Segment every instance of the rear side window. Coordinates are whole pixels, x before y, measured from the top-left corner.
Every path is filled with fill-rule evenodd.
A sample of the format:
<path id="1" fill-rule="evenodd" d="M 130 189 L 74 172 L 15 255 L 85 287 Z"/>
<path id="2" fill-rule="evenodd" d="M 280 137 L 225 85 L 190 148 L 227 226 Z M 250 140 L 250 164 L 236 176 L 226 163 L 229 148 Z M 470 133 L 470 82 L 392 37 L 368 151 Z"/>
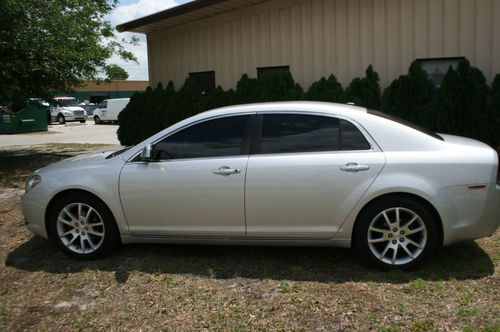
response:
<path id="1" fill-rule="evenodd" d="M 371 148 L 369 144 L 362 133 L 351 123 L 345 120 L 341 120 L 341 150 L 367 150 Z"/>
<path id="2" fill-rule="evenodd" d="M 205 121 L 182 130 L 166 138 L 155 145 L 155 149 L 159 154 L 160 159 L 180 159 L 210 157 L 233 156 L 245 153 L 245 139 L 249 122 L 250 116 L 245 115 L 236 116 Z"/>
<path id="3" fill-rule="evenodd" d="M 365 150 L 371 148 L 361 132 L 353 125 L 347 121 L 336 118 L 323 116 L 295 114 L 264 114 L 262 122 L 262 131 L 260 141 L 260 149 L 259 153 L 264 154 L 312 152 L 348 150 Z"/>

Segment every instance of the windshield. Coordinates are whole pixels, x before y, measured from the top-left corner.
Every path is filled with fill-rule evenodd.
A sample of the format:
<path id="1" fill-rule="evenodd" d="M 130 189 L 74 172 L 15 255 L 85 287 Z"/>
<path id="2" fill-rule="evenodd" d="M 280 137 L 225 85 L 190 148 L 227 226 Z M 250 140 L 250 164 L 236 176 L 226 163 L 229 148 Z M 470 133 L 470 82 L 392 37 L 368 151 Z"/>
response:
<path id="1" fill-rule="evenodd" d="M 444 139 L 433 131 L 427 129 L 413 123 L 389 114 L 373 110 L 368 110 L 368 113 L 374 115 L 396 122 L 428 135 L 434 138 L 444 141 Z"/>
<path id="2" fill-rule="evenodd" d="M 66 99 L 56 99 L 56 101 L 57 103 L 62 105 L 63 106 L 78 106 L 78 101 L 74 98 L 68 99 L 64 98 Z"/>

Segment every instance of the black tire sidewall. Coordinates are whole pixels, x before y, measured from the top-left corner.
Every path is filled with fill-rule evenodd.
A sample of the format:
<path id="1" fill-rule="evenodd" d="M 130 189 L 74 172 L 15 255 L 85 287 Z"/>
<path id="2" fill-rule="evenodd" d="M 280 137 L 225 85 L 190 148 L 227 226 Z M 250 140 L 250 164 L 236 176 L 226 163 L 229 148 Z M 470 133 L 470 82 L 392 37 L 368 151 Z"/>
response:
<path id="1" fill-rule="evenodd" d="M 65 117 L 63 115 L 59 115 L 57 119 L 58 123 L 61 124 L 65 124 Z M 61 120 L 62 118 L 62 122 Z"/>
<path id="2" fill-rule="evenodd" d="M 438 247 L 439 241 L 439 230 L 436 217 L 427 207 L 416 200 L 404 197 L 389 197 L 387 198 L 378 200 L 372 203 L 362 211 L 358 218 L 354 236 L 355 244 L 360 253 L 368 260 L 370 264 L 382 269 L 412 269 L 417 267 L 426 261 Z M 414 260 L 406 264 L 398 265 L 390 265 L 379 260 L 371 251 L 369 247 L 367 238 L 369 225 L 376 216 L 383 211 L 394 207 L 400 207 L 409 209 L 418 214 L 424 223 L 427 229 L 427 241 L 423 252 Z"/>
<path id="3" fill-rule="evenodd" d="M 95 116 L 94 119 L 95 124 L 100 124 L 101 122 L 100 118 L 97 116 Z"/>
<path id="4" fill-rule="evenodd" d="M 53 206 L 49 214 L 49 232 L 51 240 L 67 255 L 74 258 L 85 260 L 95 259 L 103 256 L 108 253 L 114 248 L 118 241 L 118 230 L 113 215 L 107 206 L 100 200 L 90 194 L 80 193 L 71 193 L 59 199 Z M 94 252 L 86 254 L 82 254 L 72 251 L 64 245 L 57 235 L 57 219 L 60 212 L 64 207 L 72 203 L 84 203 L 96 210 L 103 220 L 105 231 L 104 241 L 100 247 Z"/>

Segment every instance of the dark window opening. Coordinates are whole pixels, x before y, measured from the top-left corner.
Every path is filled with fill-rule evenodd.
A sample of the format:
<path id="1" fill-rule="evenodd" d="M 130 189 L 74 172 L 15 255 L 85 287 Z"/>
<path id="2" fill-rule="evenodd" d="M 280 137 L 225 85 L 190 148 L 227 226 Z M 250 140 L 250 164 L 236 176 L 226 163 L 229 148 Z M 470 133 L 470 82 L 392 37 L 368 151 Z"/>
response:
<path id="1" fill-rule="evenodd" d="M 194 125 L 175 133 L 161 141 L 155 145 L 155 151 L 159 154 L 159 158 L 163 160 L 170 159 L 201 158 L 204 157 L 210 157 L 233 156 L 243 154 L 247 154 L 248 146 L 246 139 L 249 126 L 250 115 L 242 115 L 210 120 Z"/>
<path id="2" fill-rule="evenodd" d="M 458 63 L 462 60 L 466 58 L 462 57 L 449 57 L 447 58 L 427 58 L 417 59 L 417 61 L 420 65 L 423 70 L 426 71 L 428 79 L 432 82 L 435 87 L 439 87 L 441 84 L 450 66 L 454 69 L 457 69 Z"/>
<path id="3" fill-rule="evenodd" d="M 107 99 L 111 98 L 110 97 L 109 93 L 91 93 L 89 97 L 89 102 L 94 104 L 98 104 L 102 102 L 103 100 Z"/>
<path id="4" fill-rule="evenodd" d="M 257 68 L 257 78 L 261 80 L 267 81 L 272 79 L 275 75 L 279 75 L 288 73 L 290 72 L 289 67 L 290 66 L 274 66 L 272 67 L 263 67 Z"/>
<path id="5" fill-rule="evenodd" d="M 189 78 L 194 86 L 198 87 L 202 92 L 202 94 L 206 94 L 210 93 L 214 91 L 216 87 L 215 78 L 215 71 L 208 71 L 204 72 L 201 72 L 189 73 Z"/>

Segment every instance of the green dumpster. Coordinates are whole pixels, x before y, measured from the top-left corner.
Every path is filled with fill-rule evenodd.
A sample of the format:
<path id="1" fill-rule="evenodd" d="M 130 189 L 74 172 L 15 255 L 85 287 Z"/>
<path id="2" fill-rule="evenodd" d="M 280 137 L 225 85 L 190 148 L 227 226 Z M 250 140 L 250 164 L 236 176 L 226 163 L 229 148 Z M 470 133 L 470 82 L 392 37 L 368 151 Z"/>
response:
<path id="1" fill-rule="evenodd" d="M 47 120 L 47 111 L 45 107 L 35 104 L 29 104 L 27 107 L 16 113 L 0 111 L 0 134 L 9 134 L 42 131 L 48 131 Z"/>

